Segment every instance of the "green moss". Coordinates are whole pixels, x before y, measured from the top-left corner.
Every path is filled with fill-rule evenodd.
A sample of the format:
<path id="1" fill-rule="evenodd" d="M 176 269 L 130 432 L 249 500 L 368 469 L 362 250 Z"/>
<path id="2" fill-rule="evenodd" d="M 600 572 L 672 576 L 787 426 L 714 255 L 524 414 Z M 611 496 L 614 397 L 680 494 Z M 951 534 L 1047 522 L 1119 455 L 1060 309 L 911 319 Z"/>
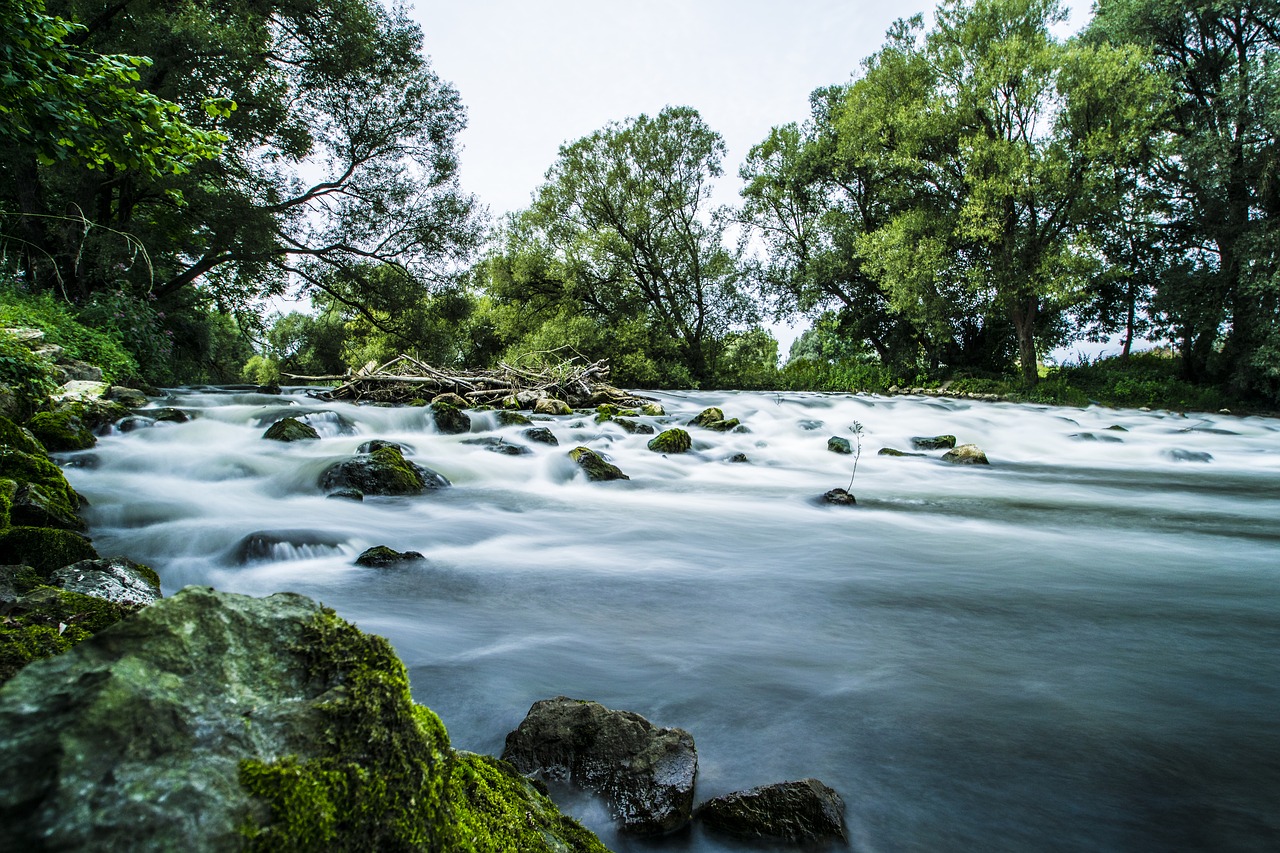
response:
<path id="1" fill-rule="evenodd" d="M 672 453 L 684 453 L 691 449 L 692 443 L 688 432 L 679 428 L 672 428 L 664 431 L 649 441 L 647 445 L 648 449 L 654 452 L 667 454 Z"/>
<path id="2" fill-rule="evenodd" d="M 7 529 L 10 525 L 12 504 L 18 485 L 14 480 L 8 479 L 0 479 L 0 530 Z"/>
<path id="3" fill-rule="evenodd" d="M 724 421 L 724 415 L 721 409 L 717 407 L 710 407 L 705 409 L 694 418 L 687 423 L 692 426 L 706 427 L 712 423 Z"/>
<path id="4" fill-rule="evenodd" d="M 15 480 L 19 485 L 32 484 L 40 486 L 55 510 L 59 513 L 74 516 L 80 507 L 81 502 L 78 494 L 74 491 L 57 465 L 44 456 L 24 453 L 15 449 L 0 447 L 0 478 Z"/>
<path id="5" fill-rule="evenodd" d="M 318 432 L 311 426 L 291 417 L 285 417 L 271 425 L 264 433 L 262 437 L 266 439 L 284 442 L 315 440 L 320 438 Z"/>
<path id="6" fill-rule="evenodd" d="M 48 450 L 54 452 L 81 450 L 94 446 L 96 439 L 88 427 L 73 410 L 64 409 L 59 411 L 43 412 L 34 415 L 26 425 Z"/>
<path id="7" fill-rule="evenodd" d="M 269 763 L 251 759 L 241 763 L 241 787 L 267 804 L 271 818 L 264 826 L 250 820 L 243 828 L 249 850 L 275 851 L 334 850 L 456 850 L 445 796 L 450 754 L 447 732 L 434 713 L 411 702 L 406 671 L 385 639 L 364 633 L 326 609 L 307 626 L 302 644 L 294 650 L 307 660 L 311 678 L 325 686 L 331 698 L 319 706 L 326 719 L 322 756 L 304 761 L 288 758 Z"/>
<path id="8" fill-rule="evenodd" d="M 24 453 L 40 456 L 46 455 L 46 449 L 35 437 L 31 431 L 19 426 L 7 418 L 0 415 L 0 447 L 17 450 Z"/>
<path id="9" fill-rule="evenodd" d="M 99 556 L 87 538 L 73 531 L 48 528 L 19 526 L 0 532 L 0 564 L 15 565 L 29 565 L 46 575 L 59 568 L 86 559 L 95 559 Z"/>
<path id="10" fill-rule="evenodd" d="M 527 417 L 517 412 L 509 411 L 499 411 L 496 416 L 499 426 L 532 425 L 533 422 Z"/>
<path id="11" fill-rule="evenodd" d="M 608 853 L 597 837 L 573 819 L 562 814 L 549 799 L 505 762 L 487 756 L 458 752 L 455 759 L 449 791 L 449 801 L 456 825 L 458 849 L 474 851 L 572 851 L 576 853 Z"/>
<path id="12" fill-rule="evenodd" d="M 602 404 L 597 407 L 595 421 L 601 423 L 611 420 L 615 417 L 637 417 L 640 413 L 633 409 L 623 408 L 613 404 Z"/>
<path id="13" fill-rule="evenodd" d="M 652 402 L 643 405 L 640 410 L 641 414 L 648 416 L 662 416 L 666 414 L 664 407 L 660 403 Z"/>
<path id="14" fill-rule="evenodd" d="M 448 402 L 437 399 L 430 404 L 429 409 L 437 429 L 440 433 L 449 434 L 458 434 L 468 432 L 471 426 L 470 418 L 456 406 Z"/>
<path id="15" fill-rule="evenodd" d="M 591 449 L 580 446 L 568 452 L 569 457 L 581 467 L 591 481 L 627 480 L 631 479 L 616 466 L 606 461 Z"/>
<path id="16" fill-rule="evenodd" d="M 20 598 L 0 626 L 0 683 L 5 682 L 30 662 L 61 653 L 121 619 L 133 610 L 123 605 L 77 593 L 46 586 L 37 586 Z M 15 588 L 30 586 L 36 574 L 28 569 L 13 578 Z"/>

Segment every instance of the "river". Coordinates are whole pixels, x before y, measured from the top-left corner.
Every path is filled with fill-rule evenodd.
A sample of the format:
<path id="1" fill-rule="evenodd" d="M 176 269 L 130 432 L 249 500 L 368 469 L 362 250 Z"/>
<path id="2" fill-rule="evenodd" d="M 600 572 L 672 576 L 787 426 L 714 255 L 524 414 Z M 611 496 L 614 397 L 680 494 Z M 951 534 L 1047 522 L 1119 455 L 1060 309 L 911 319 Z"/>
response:
<path id="1" fill-rule="evenodd" d="M 367 630 L 388 637 L 409 669 L 415 698 L 438 712 L 459 748 L 495 754 L 535 700 L 560 695 L 590 699 L 692 732 L 700 755 L 696 801 L 761 784 L 813 776 L 842 793 L 853 849 L 860 851 L 1280 850 L 1280 420 L 1089 407 L 1084 410 L 900 396 L 692 392 L 655 394 L 670 416 L 638 419 L 663 428 L 716 404 L 751 431 L 721 434 L 693 428 L 694 453 L 666 458 L 646 450 L 647 437 L 576 415 L 548 421 L 561 446 L 530 444 L 531 455 L 509 457 L 434 431 L 424 410 L 315 402 L 294 388 L 284 398 L 193 387 L 163 400 L 198 417 L 105 436 L 93 450 L 64 456 L 70 481 L 91 502 L 86 516 L 101 554 L 125 554 L 157 569 L 167 594 L 191 583 L 257 595 L 289 589 L 315 597 Z M 413 498 L 327 499 L 315 485 L 322 471 L 372 437 L 400 442 L 409 458 L 449 477 L 453 487 Z M 579 796 L 564 803 L 617 851 L 727 851 L 744 849 L 697 829 L 650 843 L 617 836 L 599 802 Z M 910 450 L 910 437 L 944 433 L 981 446 L 992 464 L 958 467 L 938 458 L 878 456 L 882 446 Z M 629 481 L 588 483 L 565 453 L 577 444 L 600 450 L 632 477 Z M 821 505 L 814 497 L 849 483 L 853 461 L 825 449 L 831 435 L 857 440 L 862 429 L 852 508 Z M 289 411 L 304 413 L 323 440 L 285 444 L 261 439 L 264 428 Z M 373 544 L 421 552 L 427 560 L 391 569 L 356 568 L 353 558 Z M 519 427 L 496 428 L 495 413 L 476 413 L 471 430 L 523 443 Z"/>

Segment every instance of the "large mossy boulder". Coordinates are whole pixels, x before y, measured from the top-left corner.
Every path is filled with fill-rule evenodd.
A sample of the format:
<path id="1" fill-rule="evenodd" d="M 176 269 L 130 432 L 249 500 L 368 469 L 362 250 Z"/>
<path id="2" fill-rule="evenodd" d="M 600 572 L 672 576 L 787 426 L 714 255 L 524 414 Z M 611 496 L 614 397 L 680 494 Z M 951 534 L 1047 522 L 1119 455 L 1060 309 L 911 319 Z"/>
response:
<path id="1" fill-rule="evenodd" d="M 562 696 L 535 702 L 518 728 L 507 736 L 502 757 L 522 773 L 565 780 L 606 797 L 625 831 L 642 835 L 664 834 L 685 825 L 691 816 L 697 756 L 692 735 L 679 728 L 659 728 L 637 713 L 609 709 L 597 703 Z"/>
<path id="2" fill-rule="evenodd" d="M 441 720 L 411 699 L 405 668 L 384 639 L 364 633 L 308 598 L 286 593 L 259 599 L 190 587 L 133 615 L 62 655 L 30 665 L 0 690 L 0 813 L 7 847 L 28 851 L 77 850 L 97 851 L 248 850 L 601 851 L 597 840 L 499 764 L 453 754 Z"/>
<path id="3" fill-rule="evenodd" d="M 818 780 L 812 778 L 755 788 L 712 799 L 699 807 L 697 817 L 706 827 L 739 839 L 762 843 L 810 844 L 835 841 L 848 842 L 844 818 L 845 803 L 835 791 Z"/>
<path id="4" fill-rule="evenodd" d="M 12 480 L 19 485 L 35 485 L 40 487 L 45 497 L 54 503 L 59 513 L 75 515 L 81 504 L 81 499 L 67 481 L 61 469 L 44 454 L 27 453 L 12 447 L 0 446 L 0 479 Z"/>
<path id="5" fill-rule="evenodd" d="M 453 404 L 444 401 L 438 396 L 428 407 L 433 422 L 438 432 L 444 434 L 459 434 L 469 432 L 471 428 L 471 422 L 470 417 Z"/>
<path id="6" fill-rule="evenodd" d="M 594 451 L 588 448 L 580 446 L 569 451 L 568 455 L 585 473 L 589 480 L 594 481 L 629 480 L 629 476 L 622 472 L 620 468 L 607 461 Z"/>
<path id="7" fill-rule="evenodd" d="M 647 448 L 651 451 L 664 454 L 675 454 L 684 453 L 690 450 L 692 446 L 691 438 L 688 432 L 679 428 L 670 428 L 660 433 L 647 443 Z"/>
<path id="8" fill-rule="evenodd" d="M 47 575 L 55 570 L 82 560 L 97 559 L 99 556 L 89 539 L 74 531 L 40 527 L 16 526 L 0 532 L 0 565 L 28 565 Z"/>
<path id="9" fill-rule="evenodd" d="M 265 439 L 284 442 L 319 440 L 321 436 L 313 427 L 292 417 L 285 417 L 272 424 L 264 433 L 262 437 Z"/>
<path id="10" fill-rule="evenodd" d="M 708 407 L 691 420 L 686 425 L 696 426 L 713 431 L 722 432 L 728 432 L 740 426 L 740 421 L 736 418 L 725 419 L 723 412 L 717 407 Z"/>
<path id="11" fill-rule="evenodd" d="M 72 407 L 60 410 L 41 412 L 28 419 L 27 426 L 46 449 L 51 452 L 73 451 L 86 449 L 95 445 L 96 440 L 91 429 Z"/>
<path id="12" fill-rule="evenodd" d="M 564 401 L 556 398 L 548 397 L 541 397 L 536 402 L 533 410 L 536 414 L 551 415 L 565 415 L 572 414 L 572 408 Z"/>
<path id="13" fill-rule="evenodd" d="M 398 445 L 388 443 L 373 450 L 336 464 L 327 469 L 320 478 L 320 486 L 327 494 L 353 488 L 364 495 L 380 495 L 393 496 L 421 494 L 426 491 L 447 487 L 451 484 L 443 475 L 404 459 L 401 449 Z"/>
<path id="14" fill-rule="evenodd" d="M 45 455 L 46 449 L 29 429 L 19 426 L 7 417 L 0 416 L 0 448 L 12 449 L 23 453 L 41 456 Z"/>
<path id="15" fill-rule="evenodd" d="M 953 464 L 974 465 L 990 465 L 989 461 L 984 451 L 974 444 L 963 444 L 950 450 L 942 456 L 943 460 Z"/>

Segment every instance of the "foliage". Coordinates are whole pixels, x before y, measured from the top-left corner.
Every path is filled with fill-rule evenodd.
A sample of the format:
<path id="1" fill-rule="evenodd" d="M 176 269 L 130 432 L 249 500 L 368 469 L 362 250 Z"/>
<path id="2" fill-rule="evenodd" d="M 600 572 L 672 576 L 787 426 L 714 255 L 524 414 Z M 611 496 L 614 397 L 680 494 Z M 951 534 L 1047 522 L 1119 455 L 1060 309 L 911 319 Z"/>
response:
<path id="1" fill-rule="evenodd" d="M 67 303 L 49 294 L 29 294 L 9 285 L 0 287 L 0 325 L 11 327 L 29 327 L 44 331 L 46 342 L 61 347 L 66 357 L 83 361 L 101 368 L 107 382 L 139 374 L 138 364 L 123 344 L 123 339 L 118 330 L 104 330 L 92 327 Z"/>
<path id="2" fill-rule="evenodd" d="M 50 363 L 32 352 L 30 348 L 8 333 L 0 330 L 0 385 L 7 386 L 13 397 L 13 406 L 17 415 L 22 418 L 28 417 L 35 412 L 44 398 L 55 386 Z"/>
<path id="3" fill-rule="evenodd" d="M 0 685 L 31 661 L 49 657 L 63 652 L 123 618 L 132 610 L 124 605 L 74 592 L 40 585 L 45 582 L 36 572 L 17 567 L 21 573 L 15 577 L 17 592 L 25 594 L 0 625 Z"/>

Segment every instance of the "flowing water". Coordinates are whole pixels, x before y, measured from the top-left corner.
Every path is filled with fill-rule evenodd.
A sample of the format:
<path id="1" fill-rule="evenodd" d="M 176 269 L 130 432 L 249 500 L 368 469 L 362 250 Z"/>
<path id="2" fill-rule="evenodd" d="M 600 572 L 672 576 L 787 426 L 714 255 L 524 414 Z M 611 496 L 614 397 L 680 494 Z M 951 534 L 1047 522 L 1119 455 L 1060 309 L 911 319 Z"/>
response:
<path id="1" fill-rule="evenodd" d="M 315 597 L 393 644 L 410 670 L 415 698 L 440 713 L 457 747 L 495 754 L 533 701 L 560 694 L 596 700 L 693 733 L 699 751 L 698 800 L 761 784 L 813 776 L 841 792 L 854 849 L 862 851 L 1280 850 L 1280 420 L 845 395 L 657 393 L 670 417 L 641 419 L 661 428 L 717 404 L 751 432 L 720 434 L 694 429 L 694 453 L 664 458 L 645 449 L 648 438 L 578 415 L 548 421 L 561 446 L 530 444 L 531 456 L 505 456 L 434 431 L 424 410 L 317 403 L 296 390 L 283 398 L 189 388 L 165 401 L 199 417 L 104 437 L 94 450 L 66 456 L 70 481 L 91 500 L 88 518 L 101 553 L 123 553 L 157 568 L 168 594 L 190 583 L 257 595 L 289 589 Z M 410 459 L 447 475 L 453 487 L 414 498 L 326 499 L 315 484 L 323 470 L 372 437 L 402 442 Z M 616 850 L 742 850 L 695 828 L 651 843 L 617 836 L 601 803 L 579 796 L 566 804 Z M 982 446 L 990 467 L 876 455 L 881 446 L 910 450 L 910 437 L 942 433 Z M 853 508 L 818 504 L 814 497 L 849 483 L 853 458 L 827 452 L 828 436 L 850 437 L 863 424 Z M 589 483 L 565 455 L 576 444 L 602 451 L 632 477 L 628 482 Z M 259 438 L 285 412 L 303 413 L 324 440 L 284 444 Z M 361 550 L 379 544 L 424 553 L 426 561 L 383 570 L 352 565 Z M 471 428 L 521 445 L 520 427 L 497 428 L 494 413 L 480 413 Z"/>

